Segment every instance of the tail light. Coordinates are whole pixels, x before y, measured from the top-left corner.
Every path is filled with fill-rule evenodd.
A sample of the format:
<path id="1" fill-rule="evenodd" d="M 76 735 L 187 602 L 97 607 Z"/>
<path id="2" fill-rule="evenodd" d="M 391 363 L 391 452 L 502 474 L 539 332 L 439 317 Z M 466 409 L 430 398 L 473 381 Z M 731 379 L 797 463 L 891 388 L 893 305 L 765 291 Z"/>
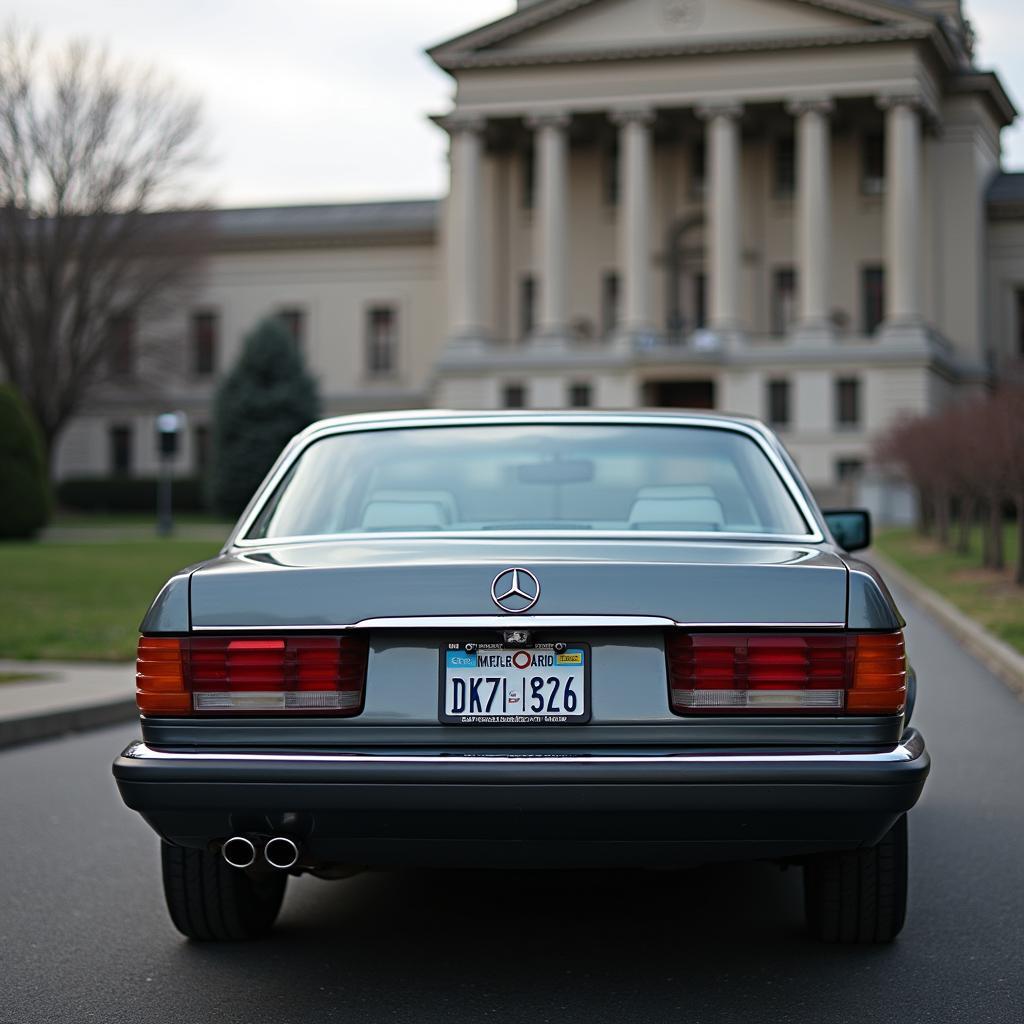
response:
<path id="1" fill-rule="evenodd" d="M 834 635 L 670 633 L 666 645 L 671 707 L 678 714 L 747 712 L 899 714 L 904 708 L 906 696 L 906 661 L 903 634 L 899 631 L 885 634 L 853 633 Z"/>
<path id="2" fill-rule="evenodd" d="M 273 638 L 190 637 L 186 638 L 139 637 L 137 669 L 137 702 L 141 712 L 153 715 L 260 714 L 289 714 L 351 716 L 362 711 L 368 647 L 365 635 L 339 637 L 316 636 Z"/>

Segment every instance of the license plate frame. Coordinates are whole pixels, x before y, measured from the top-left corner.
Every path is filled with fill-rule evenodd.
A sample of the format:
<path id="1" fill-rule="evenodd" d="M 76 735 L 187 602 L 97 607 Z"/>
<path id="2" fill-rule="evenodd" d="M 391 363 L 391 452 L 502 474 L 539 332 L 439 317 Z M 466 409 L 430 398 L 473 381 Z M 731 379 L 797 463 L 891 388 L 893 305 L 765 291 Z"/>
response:
<path id="1" fill-rule="evenodd" d="M 514 728 L 535 726 L 555 728 L 589 723 L 592 715 L 591 694 L 591 648 L 588 643 L 566 640 L 536 642 L 520 647 L 486 641 L 467 640 L 459 642 L 443 642 L 439 649 L 438 714 L 440 723 L 467 726 L 506 726 Z M 523 652 L 564 655 L 580 652 L 583 658 L 581 688 L 576 691 L 582 700 L 583 713 L 539 713 L 449 714 L 447 701 L 448 657 L 451 652 L 466 652 L 467 643 L 475 648 L 474 653 L 514 655 Z M 545 669 L 532 666 L 525 668 L 513 666 L 505 668 L 492 669 L 490 677 L 500 675 L 505 678 L 533 671 L 539 673 Z M 554 688 L 549 686 L 547 676 L 544 688 L 546 699 Z M 523 692 L 521 698 L 524 703 L 528 698 L 528 692 Z M 475 671 L 488 672 L 487 667 Z"/>

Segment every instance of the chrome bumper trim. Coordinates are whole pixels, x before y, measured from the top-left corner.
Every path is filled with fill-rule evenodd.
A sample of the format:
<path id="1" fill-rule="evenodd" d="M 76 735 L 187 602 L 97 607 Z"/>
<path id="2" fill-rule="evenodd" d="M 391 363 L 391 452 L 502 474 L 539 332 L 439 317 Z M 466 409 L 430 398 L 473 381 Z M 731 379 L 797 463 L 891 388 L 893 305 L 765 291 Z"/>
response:
<path id="1" fill-rule="evenodd" d="M 375 765 L 416 764 L 548 763 L 591 765 L 629 764 L 749 764 L 770 766 L 792 764 L 873 764 L 911 762 L 924 753 L 924 740 L 915 731 L 894 748 L 878 751 L 859 751 L 819 753 L 764 753 L 621 755 L 565 755 L 540 753 L 488 754 L 477 752 L 470 754 L 378 754 L 349 753 L 327 754 L 295 753 L 245 753 L 157 750 L 140 741 L 130 744 L 121 755 L 127 759 L 150 761 L 171 761 L 194 764 L 233 762 L 265 764 L 282 763 L 371 764 Z"/>
<path id="2" fill-rule="evenodd" d="M 469 629 L 546 628 L 596 629 L 617 627 L 634 628 L 745 629 L 845 629 L 844 621 L 792 622 L 683 622 L 660 616 L 627 615 L 461 615 L 457 616 L 424 616 L 368 618 L 352 623 L 327 623 L 296 625 L 195 625 L 192 631 L 223 633 L 252 632 L 267 633 L 381 629 L 439 629 L 464 631 Z"/>

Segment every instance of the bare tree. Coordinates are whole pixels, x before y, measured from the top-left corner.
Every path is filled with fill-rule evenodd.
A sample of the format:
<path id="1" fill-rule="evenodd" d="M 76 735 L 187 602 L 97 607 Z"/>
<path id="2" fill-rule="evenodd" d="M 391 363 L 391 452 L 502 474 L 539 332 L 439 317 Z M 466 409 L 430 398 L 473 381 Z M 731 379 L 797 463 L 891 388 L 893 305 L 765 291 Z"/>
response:
<path id="1" fill-rule="evenodd" d="M 111 374 L 112 324 L 153 314 L 187 281 L 205 247 L 203 211 L 184 196 L 201 156 L 199 105 L 152 72 L 114 64 L 103 50 L 75 42 L 54 56 L 45 54 L 35 37 L 10 26 L 0 40 L 0 367 L 27 400 L 39 422 L 51 461 L 54 444 L 64 426 Z"/>

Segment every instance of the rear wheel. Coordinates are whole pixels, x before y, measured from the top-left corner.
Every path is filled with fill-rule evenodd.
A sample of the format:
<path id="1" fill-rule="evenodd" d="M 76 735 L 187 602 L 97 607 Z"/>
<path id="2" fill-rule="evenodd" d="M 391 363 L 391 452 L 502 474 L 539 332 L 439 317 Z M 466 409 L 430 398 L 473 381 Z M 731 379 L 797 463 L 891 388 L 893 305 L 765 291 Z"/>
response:
<path id="1" fill-rule="evenodd" d="M 163 842 L 161 850 L 163 882 L 167 906 L 174 926 L 188 938 L 200 941 L 235 941 L 255 938 L 268 932 L 276 920 L 282 901 L 287 880 L 287 874 L 276 873 L 254 878 L 242 870 L 230 867 L 218 853 L 178 847 Z"/>
<path id="2" fill-rule="evenodd" d="M 805 905 L 808 927 L 815 936 L 827 942 L 858 943 L 887 943 L 897 936 L 904 925 L 907 896 L 907 822 L 904 814 L 875 847 L 816 856 L 804 864 Z"/>

